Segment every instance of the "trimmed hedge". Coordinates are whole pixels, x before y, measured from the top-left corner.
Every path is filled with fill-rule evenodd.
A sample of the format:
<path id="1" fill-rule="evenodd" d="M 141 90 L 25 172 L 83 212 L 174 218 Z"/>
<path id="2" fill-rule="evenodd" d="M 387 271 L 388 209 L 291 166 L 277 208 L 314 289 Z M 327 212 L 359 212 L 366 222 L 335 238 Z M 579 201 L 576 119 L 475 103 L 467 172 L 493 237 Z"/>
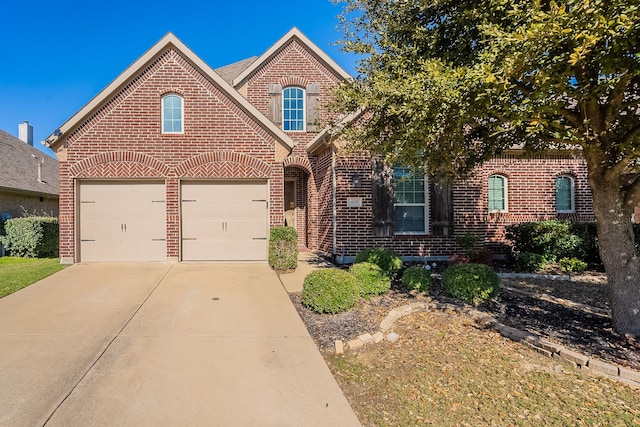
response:
<path id="1" fill-rule="evenodd" d="M 358 300 L 360 291 L 357 280 L 353 275 L 346 271 L 335 268 L 315 270 L 306 276 L 303 284 L 302 301 L 304 305 L 319 313 L 337 313 L 345 311 L 355 306 Z"/>
<path id="2" fill-rule="evenodd" d="M 360 291 L 360 296 L 367 297 L 382 294 L 390 290 L 391 284 L 391 280 L 379 266 L 373 263 L 363 262 L 364 263 L 353 264 L 348 271 L 357 279 Z"/>
<path id="3" fill-rule="evenodd" d="M 452 296 L 470 304 L 476 305 L 483 301 L 488 300 L 498 295 L 499 290 L 500 280 L 495 270 L 487 265 L 481 264 L 467 263 L 469 264 L 455 264 L 448 267 L 442 274 L 442 284 L 445 290 Z"/>
<path id="4" fill-rule="evenodd" d="M 412 266 L 405 269 L 401 279 L 403 285 L 406 290 L 411 291 L 413 290 L 421 292 L 425 292 L 429 290 L 432 284 L 432 280 L 431 273 L 423 267 L 419 266 Z"/>
<path id="5" fill-rule="evenodd" d="M 281 227 L 272 227 L 270 230 L 268 261 L 272 269 L 279 271 L 293 270 L 297 267 L 298 253 L 298 236 L 295 228 L 287 226 Z"/>
<path id="6" fill-rule="evenodd" d="M 59 226 L 57 218 L 49 217 L 23 217 L 8 219 L 4 224 L 4 229 L 5 235 L 0 236 L 0 238 L 6 250 L 10 255 L 18 257 L 38 258 L 51 257 L 57 256 L 59 240 Z"/>
<path id="7" fill-rule="evenodd" d="M 385 248 L 368 248 L 359 252 L 356 256 L 354 263 L 356 264 L 366 262 L 378 265 L 389 277 L 393 277 L 402 267 L 402 260 L 398 254 L 394 250 Z"/>

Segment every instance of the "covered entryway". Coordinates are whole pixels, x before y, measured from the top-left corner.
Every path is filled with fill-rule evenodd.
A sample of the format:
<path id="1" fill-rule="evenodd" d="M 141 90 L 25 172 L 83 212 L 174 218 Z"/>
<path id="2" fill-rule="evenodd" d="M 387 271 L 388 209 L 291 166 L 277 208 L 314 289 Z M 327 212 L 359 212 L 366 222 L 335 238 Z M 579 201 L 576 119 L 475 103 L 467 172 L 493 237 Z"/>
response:
<path id="1" fill-rule="evenodd" d="M 268 198 L 267 183 L 263 181 L 183 181 L 181 185 L 181 217 L 182 261 L 243 261 L 266 260 L 268 237 Z"/>
<path id="2" fill-rule="evenodd" d="M 78 183 L 80 262 L 149 261 L 166 261 L 166 194 L 164 182 L 132 181 L 82 181 Z"/>

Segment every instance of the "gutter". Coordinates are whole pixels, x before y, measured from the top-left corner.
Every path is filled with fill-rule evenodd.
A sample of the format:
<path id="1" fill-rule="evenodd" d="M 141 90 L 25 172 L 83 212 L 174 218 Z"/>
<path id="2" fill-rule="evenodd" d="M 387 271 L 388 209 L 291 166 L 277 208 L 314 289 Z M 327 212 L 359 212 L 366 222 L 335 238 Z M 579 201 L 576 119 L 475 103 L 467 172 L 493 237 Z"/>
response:
<path id="1" fill-rule="evenodd" d="M 332 232 L 333 242 L 332 259 L 335 261 L 337 258 L 337 187 L 336 164 L 336 155 L 335 146 L 332 146 L 331 151 L 332 160 L 331 161 L 332 187 Z"/>

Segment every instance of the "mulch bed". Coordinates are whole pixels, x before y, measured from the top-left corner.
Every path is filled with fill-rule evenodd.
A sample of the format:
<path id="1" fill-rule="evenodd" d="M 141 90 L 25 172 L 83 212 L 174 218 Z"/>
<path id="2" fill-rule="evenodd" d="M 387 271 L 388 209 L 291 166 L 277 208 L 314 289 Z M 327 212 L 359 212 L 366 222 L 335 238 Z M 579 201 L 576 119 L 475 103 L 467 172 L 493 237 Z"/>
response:
<path id="1" fill-rule="evenodd" d="M 575 277 L 570 281 L 545 279 L 502 279 L 502 290 L 495 300 L 482 304 L 475 308 L 495 317 L 498 322 L 529 332 L 574 351 L 631 369 L 640 370 L 640 343 L 633 337 L 619 335 L 613 331 L 610 316 L 606 314 L 607 304 L 606 277 L 602 274 L 586 274 Z M 446 302 L 463 306 L 464 304 L 447 296 L 436 279 L 428 295 L 407 293 L 403 290 L 400 283 L 393 283 L 391 291 L 384 295 L 374 297 L 369 300 L 361 299 L 357 306 L 347 312 L 333 315 L 315 313 L 302 305 L 300 294 L 290 294 L 290 298 L 321 351 L 333 352 L 335 340 L 350 340 L 366 332 L 376 332 L 382 319 L 395 307 L 422 301 Z"/>

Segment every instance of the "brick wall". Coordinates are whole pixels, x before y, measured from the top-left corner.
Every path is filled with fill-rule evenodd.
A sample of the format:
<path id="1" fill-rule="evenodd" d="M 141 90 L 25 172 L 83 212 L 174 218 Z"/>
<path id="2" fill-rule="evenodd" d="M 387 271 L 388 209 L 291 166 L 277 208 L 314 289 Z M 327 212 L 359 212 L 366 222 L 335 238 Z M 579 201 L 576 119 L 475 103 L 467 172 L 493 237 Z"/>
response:
<path id="1" fill-rule="evenodd" d="M 9 212 L 13 217 L 32 216 L 47 216 L 58 217 L 58 198 L 50 196 L 42 196 L 30 195 L 19 193 L 0 191 L 0 213 Z"/>
<path id="2" fill-rule="evenodd" d="M 453 189 L 454 235 L 447 236 L 425 235 L 399 235 L 379 237 L 373 235 L 371 193 L 371 164 L 367 158 L 351 159 L 340 157 L 336 160 L 337 190 L 337 256 L 353 257 L 361 250 L 368 247 L 389 247 L 408 257 L 435 257 L 450 256 L 456 252 L 455 234 L 473 233 L 482 236 L 486 245 L 497 253 L 505 253 L 504 227 L 510 224 L 549 219 L 565 219 L 581 222 L 594 222 L 591 192 L 587 180 L 586 164 L 579 155 L 553 155 L 525 158 L 515 154 L 509 154 L 491 160 L 476 169 L 471 178 L 456 182 Z M 330 149 L 318 155 L 318 172 L 316 180 L 324 197 L 320 199 L 320 232 L 319 249 L 328 253 L 333 253 L 331 201 L 328 196 L 331 192 L 331 162 Z M 508 177 L 508 213 L 489 213 L 488 208 L 487 184 L 489 176 L 498 173 Z M 571 175 L 575 181 L 575 214 L 558 214 L 555 207 L 555 178 L 560 175 Z M 362 178 L 361 188 L 352 188 L 351 178 L 355 172 Z M 349 198 L 362 199 L 362 207 L 348 207 Z"/>
<path id="3" fill-rule="evenodd" d="M 269 84 L 278 84 L 283 87 L 290 86 L 297 86 L 305 88 L 308 84 L 320 84 L 320 91 L 319 102 L 321 106 L 329 102 L 329 89 L 342 79 L 328 68 L 294 38 L 288 43 L 262 66 L 255 71 L 244 86 L 243 93 L 246 93 L 246 98 L 266 116 L 269 117 Z M 318 196 L 321 192 L 316 183 L 314 169 L 315 159 L 309 157 L 306 150 L 306 145 L 318 134 L 314 132 L 287 132 L 288 136 L 292 138 L 296 144 L 285 167 L 285 176 L 289 178 L 296 178 L 297 202 L 297 228 L 300 246 L 305 246 L 311 249 L 317 249 L 319 240 L 318 231 L 318 206 L 323 206 L 318 200 Z M 320 120 L 328 120 L 328 114 L 326 108 L 320 108 Z"/>
<path id="4" fill-rule="evenodd" d="M 270 196 L 270 225 L 283 225 L 283 164 L 276 161 L 276 140 L 177 52 L 167 49 L 107 102 L 90 118 L 71 133 L 67 140 L 67 160 L 60 163 L 60 215 L 61 233 L 60 254 L 64 261 L 71 262 L 75 260 L 73 231 L 76 211 L 74 205 L 74 184 L 77 179 L 96 178 L 160 178 L 166 182 L 167 194 L 167 257 L 177 259 L 179 255 L 179 202 L 178 198 L 179 180 L 191 178 L 262 179 L 269 182 Z M 184 97 L 184 134 L 161 134 L 161 97 L 168 93 L 177 93 Z"/>

